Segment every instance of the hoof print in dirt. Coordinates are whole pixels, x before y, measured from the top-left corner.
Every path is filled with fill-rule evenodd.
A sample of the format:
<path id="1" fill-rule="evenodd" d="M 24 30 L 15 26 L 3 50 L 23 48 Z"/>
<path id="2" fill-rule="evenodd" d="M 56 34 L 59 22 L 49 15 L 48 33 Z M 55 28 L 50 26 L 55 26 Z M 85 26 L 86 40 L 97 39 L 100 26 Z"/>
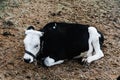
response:
<path id="1" fill-rule="evenodd" d="M 50 13 L 51 16 L 61 16 L 61 11 L 56 12 L 58 13 Z"/>
<path id="2" fill-rule="evenodd" d="M 9 21 L 5 21 L 2 23 L 6 26 L 13 26 L 14 24 L 12 21 L 8 20 Z"/>
<path id="3" fill-rule="evenodd" d="M 27 79 L 31 79 L 31 77 L 30 76 L 26 76 Z"/>
<path id="4" fill-rule="evenodd" d="M 11 32 L 3 32 L 3 34 L 1 35 L 6 36 L 14 36 L 16 35 L 9 33 Z"/>

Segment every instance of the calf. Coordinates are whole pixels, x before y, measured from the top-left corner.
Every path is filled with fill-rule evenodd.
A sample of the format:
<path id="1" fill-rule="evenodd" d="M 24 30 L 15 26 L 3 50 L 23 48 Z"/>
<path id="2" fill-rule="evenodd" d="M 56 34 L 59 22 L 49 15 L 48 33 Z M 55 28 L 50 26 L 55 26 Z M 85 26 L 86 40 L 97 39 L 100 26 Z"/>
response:
<path id="1" fill-rule="evenodd" d="M 94 61 L 99 59 L 104 56 L 103 51 L 102 53 L 101 47 L 103 43 L 104 39 L 102 34 L 94 27 L 92 27 L 88 25 L 77 24 L 71 23 L 67 23 L 59 22 L 61 23 L 55 22 L 51 22 L 44 26 L 44 28 L 39 31 L 34 30 L 34 28 L 33 27 L 29 27 L 27 31 L 26 29 L 26 34 L 27 34 L 24 40 L 25 47 L 25 51 L 24 60 L 29 63 L 33 62 L 39 52 L 39 57 L 37 58 L 43 58 L 44 60 L 44 64 L 47 66 L 52 66 L 54 65 L 63 63 L 65 59 L 79 58 L 82 53 L 85 52 L 87 52 L 83 54 L 85 55 L 82 61 L 85 62 L 90 63 Z"/>

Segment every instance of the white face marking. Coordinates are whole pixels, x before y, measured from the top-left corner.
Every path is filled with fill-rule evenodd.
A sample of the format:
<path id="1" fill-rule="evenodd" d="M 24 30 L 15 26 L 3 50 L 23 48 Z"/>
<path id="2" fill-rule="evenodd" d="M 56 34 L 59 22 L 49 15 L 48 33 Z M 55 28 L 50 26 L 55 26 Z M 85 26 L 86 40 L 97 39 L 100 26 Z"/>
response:
<path id="1" fill-rule="evenodd" d="M 24 42 L 25 50 L 29 51 L 30 52 L 35 56 L 36 56 L 40 49 L 40 37 L 42 36 L 42 32 L 33 30 L 26 30 L 25 34 L 26 32 L 26 38 L 25 36 Z M 29 63 L 33 62 L 34 60 L 32 56 L 26 53 L 25 53 L 23 58 L 27 60 L 29 59 L 30 60 Z"/>

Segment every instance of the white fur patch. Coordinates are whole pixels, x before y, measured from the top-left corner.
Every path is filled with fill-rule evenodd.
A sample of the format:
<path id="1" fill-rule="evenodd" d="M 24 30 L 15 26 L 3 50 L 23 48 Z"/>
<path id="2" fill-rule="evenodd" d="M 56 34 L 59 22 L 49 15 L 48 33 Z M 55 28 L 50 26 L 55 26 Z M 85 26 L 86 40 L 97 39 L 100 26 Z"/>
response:
<path id="1" fill-rule="evenodd" d="M 54 65 L 63 63 L 64 61 L 65 60 L 61 60 L 54 62 L 56 61 L 52 58 L 50 58 L 49 56 L 45 58 L 44 63 L 45 65 L 49 67 Z"/>
<path id="2" fill-rule="evenodd" d="M 100 34 L 98 33 L 96 28 L 94 27 L 89 27 L 88 30 L 90 36 L 89 39 L 89 49 L 87 53 L 87 60 L 85 60 L 89 63 L 91 63 L 91 62 L 99 59 L 104 56 L 104 55 L 101 49 L 100 48 L 99 40 Z M 92 55 L 93 49 L 94 47 L 95 53 L 96 54 Z"/>
<path id="3" fill-rule="evenodd" d="M 55 22 L 55 26 L 54 24 L 53 29 L 56 29 L 57 24 Z"/>
<path id="4" fill-rule="evenodd" d="M 43 36 L 43 32 L 37 31 L 38 30 L 34 30 L 30 29 L 32 30 L 27 30 L 26 29 L 25 34 L 35 34 L 41 36 Z"/>

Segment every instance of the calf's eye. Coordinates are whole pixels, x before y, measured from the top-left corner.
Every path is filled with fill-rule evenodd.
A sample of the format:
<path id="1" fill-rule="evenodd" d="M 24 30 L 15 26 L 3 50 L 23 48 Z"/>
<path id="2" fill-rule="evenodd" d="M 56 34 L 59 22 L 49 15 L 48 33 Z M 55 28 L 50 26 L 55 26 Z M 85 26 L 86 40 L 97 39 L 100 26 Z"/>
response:
<path id="1" fill-rule="evenodd" d="M 36 48 L 39 46 L 37 45 L 33 46 Z"/>

